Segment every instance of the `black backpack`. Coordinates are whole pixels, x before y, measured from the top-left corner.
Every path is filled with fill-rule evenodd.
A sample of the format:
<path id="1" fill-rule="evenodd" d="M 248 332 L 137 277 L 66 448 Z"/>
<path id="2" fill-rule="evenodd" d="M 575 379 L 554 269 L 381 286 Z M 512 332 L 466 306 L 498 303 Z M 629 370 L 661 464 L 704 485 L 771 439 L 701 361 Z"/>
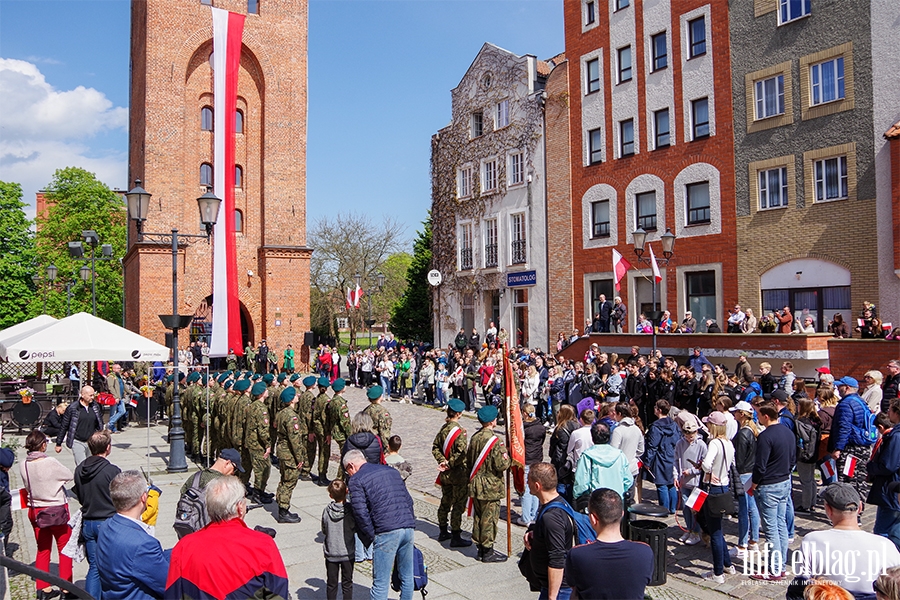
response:
<path id="1" fill-rule="evenodd" d="M 190 486 L 180 498 L 177 504 L 175 519 L 173 526 L 179 539 L 206 526 L 209 521 L 206 505 L 205 490 L 199 487 L 200 477 L 203 471 L 198 471 L 195 475 Z"/>
<path id="2" fill-rule="evenodd" d="M 817 460 L 820 435 L 818 428 L 810 421 L 806 419 L 801 420 L 799 418 L 795 423 L 797 442 L 797 458 L 798 462 L 811 463 Z"/>

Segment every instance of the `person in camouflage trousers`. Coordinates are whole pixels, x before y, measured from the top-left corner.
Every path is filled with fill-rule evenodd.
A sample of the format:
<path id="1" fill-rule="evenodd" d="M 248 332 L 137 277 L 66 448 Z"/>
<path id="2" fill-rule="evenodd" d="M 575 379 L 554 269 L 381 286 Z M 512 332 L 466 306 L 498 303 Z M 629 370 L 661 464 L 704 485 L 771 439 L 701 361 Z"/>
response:
<path id="1" fill-rule="evenodd" d="M 290 512 L 291 498 L 298 480 L 299 472 L 306 460 L 306 439 L 307 431 L 305 426 L 295 409 L 297 400 L 296 389 L 291 386 L 284 389 L 280 395 L 280 401 L 283 407 L 276 417 L 276 433 L 277 441 L 276 450 L 279 460 L 280 481 L 276 493 L 276 501 L 279 507 L 276 519 L 279 523 L 299 523 L 301 519 L 297 514 Z"/>
<path id="2" fill-rule="evenodd" d="M 312 425 L 318 447 L 318 474 L 317 484 L 323 487 L 328 485 L 327 472 L 331 445 L 330 441 L 331 425 L 328 409 L 330 398 L 326 392 L 330 384 L 327 377 L 320 377 L 317 382 L 320 394 L 316 397 L 313 410 Z M 310 461 L 314 460 L 310 456 Z"/>
<path id="3" fill-rule="evenodd" d="M 271 466 L 269 461 L 270 445 L 270 424 L 265 401 L 268 394 L 265 382 L 257 382 L 251 389 L 251 396 L 253 400 L 247 410 L 244 423 L 244 444 L 245 450 L 249 455 L 253 473 L 255 486 L 251 492 L 251 500 L 267 504 L 272 502 L 274 495 L 265 492 Z"/>
<path id="4" fill-rule="evenodd" d="M 478 411 L 478 419 L 483 428 L 473 435 L 467 453 L 467 463 L 470 473 L 468 487 L 468 494 L 473 500 L 474 513 L 473 518 L 474 522 L 472 538 L 478 547 L 477 560 L 488 563 L 503 562 L 507 560 L 506 556 L 495 551 L 493 547 L 496 536 L 501 500 L 505 494 L 504 474 L 510 466 L 511 462 L 507 449 L 503 440 L 494 434 L 493 430 L 496 425 L 498 410 L 494 405 L 487 405 Z"/>
<path id="5" fill-rule="evenodd" d="M 184 430 L 185 451 L 190 453 L 191 460 L 198 461 L 197 452 L 195 448 L 195 442 L 196 432 L 194 418 L 194 413 L 195 395 L 197 391 L 197 387 L 195 383 L 200 377 L 199 373 L 195 372 L 191 372 L 186 378 L 186 387 L 179 395 L 182 418 L 182 426 Z"/>
<path id="6" fill-rule="evenodd" d="M 345 379 L 337 378 L 331 386 L 334 394 L 328 405 L 329 419 L 331 426 L 330 434 L 331 438 L 337 445 L 340 453 L 346 440 L 351 435 L 351 428 L 348 405 L 346 401 L 339 393 L 345 389 L 346 385 Z M 340 463 L 337 470 L 336 479 L 344 479 L 344 471 Z"/>
<path id="7" fill-rule="evenodd" d="M 301 420 L 305 423 L 307 432 L 306 446 L 307 450 L 306 455 L 308 459 L 301 469 L 300 476 L 301 479 L 307 481 L 312 479 L 311 474 L 312 464 L 316 455 L 316 439 L 312 429 L 312 416 L 315 400 L 314 389 L 317 383 L 317 379 L 314 375 L 309 375 L 302 380 L 302 384 L 306 388 L 300 394 L 295 408 Z"/>
<path id="8" fill-rule="evenodd" d="M 437 541 L 451 540 L 450 547 L 470 547 L 472 542 L 463 538 L 461 534 L 461 523 L 468 496 L 467 445 L 467 432 L 459 423 L 460 417 L 466 406 L 461 400 L 453 399 L 448 404 L 446 421 L 433 441 L 432 453 L 438 464 L 439 474 L 437 483 L 441 486 L 442 495 L 437 515 L 440 533 Z M 448 514 L 450 518 L 450 529 L 448 529 Z"/>
<path id="9" fill-rule="evenodd" d="M 381 442 L 383 452 L 388 448 L 388 441 L 391 436 L 392 419 L 388 410 L 382 406 L 381 402 L 384 391 L 381 386 L 373 386 L 366 392 L 370 403 L 363 411 L 371 417 L 377 434 Z"/>
<path id="10" fill-rule="evenodd" d="M 269 415 L 270 423 L 270 439 L 272 446 L 270 449 L 270 459 L 273 465 L 277 467 L 277 460 L 274 450 L 275 437 L 274 424 L 275 418 L 280 409 L 280 393 L 282 389 L 281 378 L 276 382 L 276 376 L 270 372 L 263 376 L 263 380 L 266 384 L 268 393 L 266 403 L 266 407 Z"/>
<path id="11" fill-rule="evenodd" d="M 232 441 L 234 448 L 240 452 L 242 464 L 247 466 L 238 476 L 245 485 L 249 486 L 250 470 L 250 457 L 244 445 L 244 421 L 246 410 L 250 407 L 251 400 L 249 392 L 251 387 L 251 383 L 250 379 L 241 379 L 232 386 L 235 391 L 236 397 L 232 407 L 231 424 Z"/>

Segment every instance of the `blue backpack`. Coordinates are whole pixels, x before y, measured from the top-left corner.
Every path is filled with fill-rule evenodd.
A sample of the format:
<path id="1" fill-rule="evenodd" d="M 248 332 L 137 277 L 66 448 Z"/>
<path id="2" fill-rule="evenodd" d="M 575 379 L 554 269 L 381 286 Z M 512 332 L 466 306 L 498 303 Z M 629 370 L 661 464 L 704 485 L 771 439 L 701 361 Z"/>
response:
<path id="1" fill-rule="evenodd" d="M 866 444 L 869 445 L 874 444 L 878 439 L 878 433 L 875 421 L 877 414 L 872 412 L 860 396 L 854 394 L 852 397 L 862 405 L 865 417 L 864 428 L 858 428 L 854 423 L 853 427 L 863 439 Z"/>
<path id="2" fill-rule="evenodd" d="M 420 549 L 414 546 L 413 551 L 413 572 L 414 590 L 421 592 L 423 600 L 427 594 L 426 588 L 428 583 L 427 566 L 424 562 L 424 558 Z M 395 563 L 391 578 L 391 586 L 394 591 L 401 592 L 401 580 Z"/>
<path id="3" fill-rule="evenodd" d="M 591 543 L 597 540 L 597 535 L 592 526 L 588 515 L 583 513 L 576 512 L 564 499 L 560 498 L 559 501 L 555 500 L 543 506 L 537 514 L 536 521 L 540 519 L 545 511 L 552 508 L 558 508 L 566 512 L 573 521 L 576 527 L 576 545 L 581 545 Z"/>

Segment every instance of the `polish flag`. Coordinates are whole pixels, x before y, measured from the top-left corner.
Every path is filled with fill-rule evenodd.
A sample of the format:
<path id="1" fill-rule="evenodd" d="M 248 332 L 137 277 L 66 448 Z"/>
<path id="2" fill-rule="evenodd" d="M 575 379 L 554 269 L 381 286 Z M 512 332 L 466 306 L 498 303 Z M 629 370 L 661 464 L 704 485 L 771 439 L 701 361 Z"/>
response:
<path id="1" fill-rule="evenodd" d="M 685 503 L 688 508 L 695 512 L 699 512 L 703 505 L 708 495 L 706 492 L 697 487 L 692 492 Z"/>
<path id="2" fill-rule="evenodd" d="M 349 287 L 347 289 L 346 302 L 346 306 L 348 310 L 352 308 L 353 306 L 353 293 Z"/>
<path id="3" fill-rule="evenodd" d="M 358 284 L 355 289 L 354 298 L 354 305 L 353 303 L 354 308 L 360 308 L 360 301 L 364 293 Z"/>
<path id="4" fill-rule="evenodd" d="M 836 468 L 835 461 L 830 458 L 821 464 L 822 471 L 826 478 L 830 479 L 835 477 L 836 473 Z"/>
<path id="5" fill-rule="evenodd" d="M 843 466 L 842 470 L 842 474 L 848 478 L 852 478 L 855 473 L 858 460 L 855 456 L 849 455 L 846 459 Z"/>
<path id="6" fill-rule="evenodd" d="M 651 266 L 652 266 L 652 271 L 655 278 L 656 283 L 659 284 L 662 278 L 659 269 L 652 247 L 649 243 L 647 245 L 649 250 Z"/>
<path id="7" fill-rule="evenodd" d="M 11 510 L 24 510 L 29 508 L 28 495 L 27 488 L 22 488 L 18 489 L 14 489 L 10 490 L 11 496 Z"/>
<path id="8" fill-rule="evenodd" d="M 620 289 L 620 282 L 632 265 L 615 249 L 612 250 L 613 265 L 613 269 L 615 280 L 615 287 L 618 292 Z"/>

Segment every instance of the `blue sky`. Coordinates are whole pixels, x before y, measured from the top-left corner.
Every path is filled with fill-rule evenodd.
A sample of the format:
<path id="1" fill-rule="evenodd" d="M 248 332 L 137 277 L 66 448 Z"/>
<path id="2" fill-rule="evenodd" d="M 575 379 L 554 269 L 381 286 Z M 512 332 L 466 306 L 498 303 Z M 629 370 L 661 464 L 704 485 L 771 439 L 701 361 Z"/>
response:
<path id="1" fill-rule="evenodd" d="M 450 121 L 450 95 L 484 42 L 490 42 L 516 53 L 548 58 L 563 51 L 563 0 L 310 0 L 309 57 L 308 214 L 310 223 L 337 210 L 392 216 L 404 224 L 411 240 L 430 206 L 429 156 L 431 135 Z M 130 15 L 128 0 L 0 0 L 0 180 L 22 182 L 26 202 L 33 203 L 35 191 L 48 183 L 55 168 L 78 165 L 93 171 L 111 187 L 126 188 L 128 80 Z"/>

